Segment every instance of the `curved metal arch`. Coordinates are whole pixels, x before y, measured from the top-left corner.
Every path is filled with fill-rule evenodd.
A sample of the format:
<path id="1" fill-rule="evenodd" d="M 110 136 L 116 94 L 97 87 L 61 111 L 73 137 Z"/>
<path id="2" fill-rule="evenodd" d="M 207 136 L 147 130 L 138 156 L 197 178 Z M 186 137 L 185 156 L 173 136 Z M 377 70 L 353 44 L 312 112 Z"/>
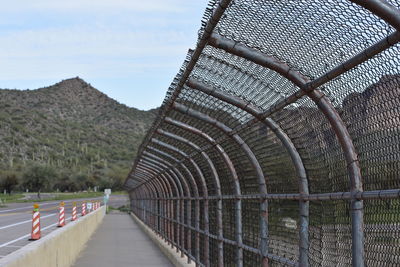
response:
<path id="1" fill-rule="evenodd" d="M 363 191 L 361 172 L 359 164 L 358 157 L 356 150 L 348 130 L 337 111 L 326 96 L 316 88 L 311 88 L 306 85 L 310 82 L 310 79 L 302 74 L 298 71 L 291 69 L 289 65 L 271 56 L 266 55 L 259 51 L 248 47 L 244 45 L 222 37 L 216 34 L 212 34 L 209 41 L 209 45 L 222 49 L 227 52 L 241 57 L 254 63 L 272 70 L 278 73 L 292 82 L 301 89 L 301 92 L 304 96 L 304 93 L 315 103 L 328 120 L 341 146 L 347 165 L 347 171 L 350 177 L 351 191 L 354 194 Z M 363 231 L 364 227 L 363 216 L 363 201 L 352 198 L 351 203 L 352 231 L 353 242 L 352 243 L 352 262 L 354 266 L 364 266 L 364 235 Z M 296 91 L 295 98 L 299 94 Z M 279 106 L 281 109 L 283 106 Z"/>
<path id="2" fill-rule="evenodd" d="M 181 186 L 180 185 L 179 181 L 177 181 L 173 178 L 168 175 L 164 176 L 161 177 L 167 178 L 164 180 L 167 181 L 173 185 L 176 193 L 176 197 L 183 197 L 183 190 Z M 178 224 L 170 222 L 168 222 L 168 230 L 170 242 L 170 243 L 173 248 L 175 241 L 178 245 L 179 236 L 175 236 L 174 224 L 176 229 Z M 167 214 L 169 218 L 173 218 L 173 214 L 174 206 L 173 200 L 169 200 L 168 202 L 167 200 L 167 207 L 168 209 Z M 176 216 L 178 216 L 179 208 L 179 202 L 177 202 L 176 205 Z M 150 166 L 144 168 L 156 168 L 156 167 L 149 165 Z M 137 167 L 139 168 L 143 168 L 143 165 L 141 165 Z M 157 179 L 157 175 L 156 177 L 153 177 L 153 179 Z M 158 172 L 154 171 L 152 172 L 156 173 Z M 178 222 L 178 217 L 176 217 L 176 218 Z M 141 161 L 142 164 L 145 162 Z"/>
<path id="3" fill-rule="evenodd" d="M 240 136 L 236 133 L 232 133 L 232 129 L 227 126 L 219 121 L 205 114 L 187 107 L 185 105 L 175 102 L 172 107 L 176 110 L 180 112 L 189 116 L 210 124 L 221 130 L 225 134 L 231 138 L 243 151 L 246 155 L 255 172 L 258 182 L 259 190 L 261 194 L 267 194 L 266 179 L 262 171 L 262 169 L 257 159 L 254 154 L 250 148 Z M 262 262 L 263 266 L 269 266 L 268 251 L 268 199 L 262 199 L 260 205 L 261 214 L 260 219 L 260 252 L 262 256 Z M 243 265 L 243 259 L 239 255 L 238 265 Z"/>
<path id="4" fill-rule="evenodd" d="M 162 206 L 161 202 L 165 200 L 164 193 L 164 188 L 159 186 L 157 186 L 156 181 L 150 181 L 148 184 L 151 189 L 155 193 L 157 198 L 150 199 L 151 202 L 152 200 L 152 214 L 154 219 L 153 220 L 153 227 L 154 231 L 158 234 L 160 234 L 160 224 L 161 216 L 160 218 Z"/>
<path id="5" fill-rule="evenodd" d="M 148 194 L 147 190 L 148 192 L 148 188 L 146 186 L 143 191 L 144 192 L 146 196 L 145 195 L 146 199 L 140 199 L 141 203 L 142 202 L 147 200 L 147 198 L 151 198 L 151 196 L 146 195 Z"/>
<path id="6" fill-rule="evenodd" d="M 148 152 L 144 151 L 143 154 L 155 158 L 154 164 L 161 164 L 166 165 L 163 167 L 167 167 L 169 171 L 174 170 L 173 175 L 178 174 L 175 178 L 182 180 L 182 183 L 186 192 L 186 196 L 191 197 L 191 192 L 187 183 L 184 177 L 177 168 L 173 167 L 170 163 Z M 186 212 L 186 224 L 191 227 L 191 202 L 189 199 L 186 204 L 187 209 Z M 181 243 L 184 249 L 184 227 L 183 229 L 184 221 L 184 215 L 183 212 L 181 218 L 182 222 L 182 226 L 180 227 L 181 233 Z M 197 198 L 199 196 L 193 176 L 190 178 L 194 181 L 191 181 L 192 186 L 194 185 L 193 190 Z M 187 238 L 187 242 L 188 252 L 192 251 L 191 250 L 191 240 Z M 192 174 L 182 162 L 181 164 L 182 168 L 190 175 Z M 196 211 L 196 217 L 199 221 L 199 211 L 200 207 L 197 204 Z M 184 206 L 185 200 L 180 200 L 182 212 L 184 210 Z M 195 246 L 195 250 L 199 255 L 199 246 Z M 188 228 L 187 231 L 190 236 L 191 230 L 192 229 Z M 182 250 L 182 255 L 184 253 Z"/>
<path id="7" fill-rule="evenodd" d="M 295 146 L 289 137 L 272 118 L 262 118 L 260 115 L 262 114 L 262 110 L 248 102 L 227 92 L 221 91 L 215 88 L 211 88 L 193 78 L 189 78 L 186 85 L 193 89 L 200 91 L 208 95 L 210 95 L 218 99 L 241 109 L 252 115 L 265 125 L 272 130 L 283 145 L 289 154 L 295 167 L 298 176 L 299 190 L 300 194 L 307 195 L 309 194 L 308 180 L 305 168 L 302 160 Z M 299 201 L 300 215 L 300 224 L 299 235 L 300 239 L 299 254 L 299 264 L 302 266 L 308 266 L 308 255 L 309 239 L 308 235 L 309 215 L 309 201 Z"/>
<path id="8" fill-rule="evenodd" d="M 165 177 L 169 178 L 169 180 L 175 184 L 177 188 L 179 188 L 177 197 L 180 197 L 180 199 L 176 200 L 176 222 L 181 222 L 181 225 L 175 222 L 176 232 L 175 236 L 175 231 L 171 229 L 172 235 L 172 240 L 175 240 L 177 247 L 177 252 L 180 244 L 184 248 L 183 240 L 183 236 L 179 235 L 182 231 L 181 229 L 184 223 L 184 219 L 182 214 L 183 212 L 184 200 L 181 199 L 186 195 L 186 196 L 190 196 L 190 192 L 185 181 L 183 181 L 183 187 L 180 179 L 178 175 L 174 174 L 176 170 L 170 170 L 169 168 L 170 173 L 164 172 Z M 163 164 L 155 160 L 149 158 L 143 157 L 141 163 L 148 165 L 148 168 L 154 168 L 160 171 L 164 170 L 158 165 Z M 171 201 L 173 207 L 173 199 Z M 173 245 L 173 243 L 170 244 Z"/>
<path id="9" fill-rule="evenodd" d="M 214 183 L 214 187 L 216 191 L 216 196 L 221 196 L 221 190 L 219 176 L 213 163 L 206 152 L 202 151 L 200 147 L 194 143 L 178 135 L 161 129 L 156 129 L 156 133 L 165 137 L 167 137 L 183 143 L 189 146 L 195 150 L 196 151 L 200 153 L 206 162 L 210 169 Z"/>
<path id="10" fill-rule="evenodd" d="M 144 187 L 143 187 L 140 192 L 141 194 L 141 200 L 140 198 L 142 214 L 142 219 L 146 225 L 148 225 L 147 214 L 148 216 L 147 212 L 146 201 L 144 200 L 147 196 L 147 189 Z"/>
<path id="11" fill-rule="evenodd" d="M 153 138 L 152 137 L 151 142 L 165 148 L 175 152 L 182 156 L 182 157 L 190 162 L 193 166 L 196 171 L 197 175 L 200 179 L 200 183 L 205 197 L 208 197 L 208 190 L 206 186 L 206 182 L 203 174 L 201 170 L 198 166 L 197 164 L 189 155 L 175 147 L 171 145 L 165 143 L 157 139 Z M 177 163 L 182 164 L 182 162 L 171 155 L 158 149 L 148 146 L 147 148 L 152 150 L 163 155 L 164 156 L 169 158 L 173 160 Z M 193 179 L 195 183 L 197 190 L 197 184 L 194 179 Z M 200 196 L 199 195 L 197 191 L 197 196 Z"/>
<path id="12" fill-rule="evenodd" d="M 164 201 L 166 194 L 165 190 L 163 186 L 160 186 L 161 184 L 154 181 L 150 181 L 148 184 L 157 194 L 158 199 L 154 200 L 156 201 L 155 207 L 154 207 L 157 212 L 154 211 L 153 215 L 157 216 L 156 222 L 155 224 L 155 228 L 154 228 L 157 233 L 157 234 L 161 234 L 163 231 L 161 227 L 162 223 L 159 222 L 162 220 L 162 215 L 164 214 L 163 209 L 163 205 L 162 201 Z M 136 179 L 140 178 L 141 176 L 140 175 L 136 175 Z M 145 178 L 144 178 L 142 179 L 147 179 Z M 161 202 L 162 204 L 159 203 Z"/>
<path id="13" fill-rule="evenodd" d="M 162 179 L 161 180 L 161 176 L 160 179 L 150 179 L 149 184 L 153 185 L 154 190 L 158 192 L 159 190 L 156 189 L 161 188 L 162 196 L 163 194 L 163 199 L 161 199 L 157 200 L 163 202 L 161 206 L 160 203 L 158 207 L 160 211 L 159 214 L 157 214 L 159 221 L 156 222 L 158 223 L 157 228 L 160 235 L 161 230 L 162 231 L 170 236 L 170 235 L 169 231 L 167 234 L 167 228 L 168 230 L 169 221 L 166 220 L 167 216 L 167 212 L 169 212 L 168 200 L 166 199 L 168 195 L 168 191 L 172 191 L 172 189 L 168 187 L 166 181 Z M 160 224 L 162 225 L 162 230 L 160 225 Z M 160 219 L 160 215 L 164 217 L 161 217 Z M 162 224 L 161 222 L 162 219 Z"/>
<path id="14" fill-rule="evenodd" d="M 209 266 L 209 212 L 209 208 L 208 191 L 203 173 L 196 162 L 184 152 L 173 146 L 165 143 L 152 137 L 151 142 L 152 142 L 160 146 L 173 151 L 189 161 L 193 166 L 196 171 L 197 175 L 200 179 L 204 200 L 203 213 L 204 226 L 204 230 L 206 234 L 204 237 L 204 255 L 206 266 Z M 200 231 L 200 207 L 199 196 L 198 192 L 195 192 L 195 196 L 198 198 L 195 200 L 196 205 L 195 216 L 195 221 L 196 235 L 195 239 L 196 245 L 196 258 L 200 259 Z M 191 173 L 189 169 L 184 165 L 183 166 L 187 173 Z M 163 153 L 164 157 L 168 155 L 169 158 L 173 158 L 172 156 L 164 152 Z M 156 149 L 152 151 L 159 152 L 163 152 Z M 196 184 L 193 186 L 197 187 L 197 184 L 193 181 Z M 179 162 L 176 158 L 175 162 Z M 152 147 L 148 146 L 149 150 Z M 194 181 L 196 179 L 192 176 Z"/>
<path id="15" fill-rule="evenodd" d="M 159 179 L 154 179 L 156 180 L 150 180 L 149 183 L 155 192 L 158 196 L 159 199 L 155 200 L 158 201 L 165 201 L 165 198 L 167 194 L 167 190 Z M 148 178 L 145 175 L 144 173 L 140 175 L 140 172 L 138 175 L 138 172 L 135 176 L 135 178 L 139 180 L 143 179 L 145 182 Z M 158 219 L 157 222 L 156 228 L 159 232 L 160 231 L 160 227 Z M 161 210 L 162 209 L 162 205 L 161 208 L 159 202 L 158 205 L 156 208 Z M 159 217 L 159 214 L 154 213 L 155 215 Z M 160 195 L 164 196 L 162 198 L 164 199 L 161 199 Z"/>
<path id="16" fill-rule="evenodd" d="M 219 176 L 213 163 L 209 157 L 206 152 L 202 151 L 200 147 L 192 142 L 182 137 L 172 133 L 165 131 L 161 129 L 157 129 L 156 132 L 161 135 L 181 142 L 191 147 L 195 150 L 201 153 L 202 157 L 204 158 L 207 163 L 209 167 L 215 184 L 214 188 L 216 192 L 216 196 L 220 198 L 222 197 Z M 222 214 L 222 200 L 218 198 L 217 203 L 217 208 L 216 212 L 217 222 L 217 233 L 220 240 L 218 240 L 218 266 L 223 266 L 223 243 L 222 239 L 223 235 Z"/>
<path id="17" fill-rule="evenodd" d="M 190 183 L 192 187 L 196 198 L 195 203 L 195 226 L 196 230 L 195 241 L 195 250 L 196 258 L 200 260 L 200 208 L 199 195 L 196 181 L 193 175 L 189 169 L 188 169 L 184 163 L 175 158 L 171 155 L 165 152 L 150 146 L 147 146 L 147 149 L 152 150 L 152 151 L 170 159 L 181 166 L 185 171 L 188 175 Z M 208 204 L 208 199 L 206 199 L 207 205 L 204 206 L 204 210 L 203 214 L 204 216 L 205 230 L 209 232 Z M 209 248 L 208 241 L 209 237 L 207 235 L 204 242 L 205 254 L 205 260 L 207 267 L 209 264 Z M 198 165 L 192 160 L 190 159 L 189 160 L 194 167 L 195 167 L 196 171 L 199 171 Z M 162 146 L 164 143 L 155 139 L 151 141 Z M 199 179 L 204 179 L 202 172 L 200 171 L 199 175 L 201 175 Z M 191 225 L 191 218 L 188 218 L 188 225 Z M 162 162 L 167 163 L 165 160 L 158 159 Z M 186 154 L 180 151 L 182 153 L 188 158 L 189 158 Z M 191 203 L 190 199 L 187 204 Z M 207 193 L 204 197 L 208 197 Z M 190 229 L 188 229 L 188 230 L 190 234 Z M 190 213 L 188 211 L 188 216 Z"/>
<path id="18" fill-rule="evenodd" d="M 193 188 L 194 195 L 199 198 L 199 194 L 196 181 L 194 178 L 193 174 L 191 172 L 183 162 L 177 159 L 171 155 L 165 152 L 151 146 L 147 146 L 147 149 L 157 153 L 171 160 L 175 163 L 180 165 L 182 168 L 188 174 L 189 180 L 190 185 L 191 183 L 191 188 Z M 157 160 L 168 166 L 169 168 L 175 168 L 178 173 L 179 171 L 174 167 L 173 166 L 173 164 L 157 156 Z M 148 152 L 144 151 L 142 154 L 147 155 Z M 181 175 L 182 179 L 186 180 L 183 175 Z M 156 156 L 150 153 L 148 153 L 151 155 Z"/>
<path id="19" fill-rule="evenodd" d="M 209 143 L 214 146 L 221 157 L 230 173 L 230 176 L 232 180 L 233 191 L 235 195 L 240 196 L 241 194 L 240 184 L 238 180 L 238 176 L 235 168 L 229 156 L 221 146 L 210 136 L 204 132 L 196 128 L 182 122 L 173 119 L 167 116 L 164 120 L 168 123 L 179 128 L 201 137 Z M 235 201 L 235 225 L 236 239 L 239 240 L 238 235 L 242 235 L 242 220 L 241 199 L 237 198 Z M 222 217 L 221 219 L 219 233 L 218 247 L 219 251 L 218 256 L 218 262 L 219 266 L 222 266 L 224 261 L 223 260 L 224 257 L 223 252 L 223 244 L 222 237 L 223 239 Z M 222 201 L 220 198 L 217 203 L 218 207 L 216 207 L 222 211 Z M 240 247 L 236 250 L 243 250 Z"/>
<path id="20" fill-rule="evenodd" d="M 368 10 L 372 13 L 378 16 L 384 20 L 395 28 L 400 31 L 400 10 L 395 7 L 386 1 L 384 0 L 367 0 L 369 1 L 361 0 L 349 0 L 352 2 L 357 4 L 358 5 L 363 7 Z"/>
<path id="21" fill-rule="evenodd" d="M 164 231 L 168 233 L 169 239 L 165 238 L 166 239 L 168 243 L 172 244 L 171 239 L 172 241 L 172 233 L 173 233 L 172 229 L 173 223 L 171 223 L 171 218 L 173 217 L 172 212 L 173 207 L 174 205 L 173 201 L 169 199 L 165 199 L 163 204 L 164 212 L 164 221 L 163 223 Z M 164 175 L 160 175 L 160 183 L 164 184 L 164 188 L 165 186 L 167 190 L 172 190 L 172 189 L 167 181 L 168 181 L 168 178 L 164 177 Z"/>
<path id="22" fill-rule="evenodd" d="M 143 222 L 143 216 L 142 201 L 140 200 L 142 197 L 143 193 L 143 189 L 141 189 L 136 192 L 137 199 L 136 200 L 136 207 L 138 216 Z"/>
<path id="23" fill-rule="evenodd" d="M 152 190 L 151 184 L 149 183 L 144 186 L 145 191 L 144 189 L 143 191 L 146 196 L 146 199 L 142 200 L 144 201 L 145 213 L 145 222 L 147 219 L 147 223 L 148 225 L 151 229 L 155 229 L 155 226 L 153 220 L 153 201 L 154 197 L 158 197 L 158 194 Z"/>
<path id="24" fill-rule="evenodd" d="M 160 168 L 160 171 L 169 171 L 173 170 L 176 176 L 176 173 L 182 181 L 182 182 L 188 193 L 187 197 L 191 195 L 191 191 L 189 186 L 186 180 L 181 172 L 169 162 L 153 154 L 146 151 L 145 150 L 142 154 L 148 157 L 145 159 L 152 161 L 154 165 L 155 164 L 162 164 L 164 169 Z M 169 156 L 174 161 L 180 164 L 182 168 L 186 171 L 191 179 L 190 183 L 191 183 L 195 196 L 198 197 L 199 195 L 197 189 L 197 187 L 192 185 L 196 185 L 195 181 L 193 176 L 186 166 L 182 163 L 168 154 L 164 152 L 149 146 L 147 148 L 162 155 L 167 157 Z"/>
<path id="25" fill-rule="evenodd" d="M 155 179 L 160 175 L 157 171 L 159 167 L 153 163 L 152 162 L 142 161 L 137 167 L 137 169 L 142 170 L 146 170 L 144 171 L 149 172 L 152 174 L 151 178 L 145 181 L 136 188 L 138 188 L 144 184 L 149 182 L 150 180 Z M 173 182 L 175 190 L 176 196 L 183 194 L 183 190 L 181 185 L 180 184 L 173 180 L 168 180 Z"/>
<path id="26" fill-rule="evenodd" d="M 161 210 L 162 217 L 162 221 L 159 231 L 164 234 L 166 234 L 162 237 L 169 243 L 170 242 L 169 238 L 171 238 L 170 226 L 170 222 L 166 218 L 169 217 L 170 211 L 168 200 L 164 199 L 163 204 Z M 166 181 L 155 179 L 155 182 L 157 182 L 162 185 L 161 190 L 165 198 L 170 194 L 172 194 L 172 188 L 167 186 L 166 185 Z M 136 178 L 145 177 L 141 179 L 148 180 L 149 176 L 148 172 L 144 173 L 143 174 L 141 170 L 138 171 L 140 172 L 135 175 Z M 154 181 L 152 180 L 148 183 L 153 183 Z"/>

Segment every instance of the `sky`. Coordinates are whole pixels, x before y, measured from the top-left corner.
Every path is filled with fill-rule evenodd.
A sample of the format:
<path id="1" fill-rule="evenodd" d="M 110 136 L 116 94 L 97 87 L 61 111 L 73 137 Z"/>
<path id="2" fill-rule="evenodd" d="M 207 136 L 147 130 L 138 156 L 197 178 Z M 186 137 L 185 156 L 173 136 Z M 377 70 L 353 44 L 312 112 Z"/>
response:
<path id="1" fill-rule="evenodd" d="M 188 49 L 195 47 L 202 16 L 209 0 L 46 0 L 15 0 L 3 2 L 0 14 L 0 89 L 35 89 L 52 85 L 64 79 L 78 76 L 112 98 L 128 106 L 146 110 L 160 106 L 169 86 L 184 60 Z"/>

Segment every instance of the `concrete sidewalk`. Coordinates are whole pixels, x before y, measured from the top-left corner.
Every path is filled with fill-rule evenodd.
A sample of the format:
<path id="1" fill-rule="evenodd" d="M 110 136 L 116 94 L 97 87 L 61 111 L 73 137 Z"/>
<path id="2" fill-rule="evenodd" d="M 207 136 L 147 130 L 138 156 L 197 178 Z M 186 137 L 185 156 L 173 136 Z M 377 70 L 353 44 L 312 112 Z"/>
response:
<path id="1" fill-rule="evenodd" d="M 142 231 L 129 215 L 125 213 L 114 212 L 106 215 L 102 223 L 87 244 L 86 248 L 81 253 L 73 267 L 110 267 L 155 266 L 173 266 L 170 262 L 159 249 Z"/>

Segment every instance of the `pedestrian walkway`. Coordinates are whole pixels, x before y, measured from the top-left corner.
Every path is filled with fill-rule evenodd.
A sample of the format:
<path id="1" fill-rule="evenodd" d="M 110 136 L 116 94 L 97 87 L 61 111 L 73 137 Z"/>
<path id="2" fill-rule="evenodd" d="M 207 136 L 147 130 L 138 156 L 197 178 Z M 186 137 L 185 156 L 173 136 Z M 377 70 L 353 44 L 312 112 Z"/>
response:
<path id="1" fill-rule="evenodd" d="M 83 252 L 82 252 L 73 267 L 112 267 L 153 266 L 173 266 L 155 244 L 142 231 L 137 224 L 133 221 L 131 217 L 125 213 L 119 213 L 115 212 L 106 215 L 103 222 L 92 236 Z"/>

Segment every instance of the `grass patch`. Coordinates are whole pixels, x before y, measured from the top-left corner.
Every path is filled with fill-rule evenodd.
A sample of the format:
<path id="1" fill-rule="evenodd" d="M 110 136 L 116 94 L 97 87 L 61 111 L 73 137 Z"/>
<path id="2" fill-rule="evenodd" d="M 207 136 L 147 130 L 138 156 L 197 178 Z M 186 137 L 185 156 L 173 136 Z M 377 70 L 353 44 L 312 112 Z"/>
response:
<path id="1" fill-rule="evenodd" d="M 88 198 L 101 197 L 104 195 L 103 192 L 84 192 L 80 193 L 59 193 L 52 199 L 55 200 L 64 200 L 80 198 Z"/>
<path id="2" fill-rule="evenodd" d="M 52 193 L 51 192 L 52 196 L 42 195 L 41 199 L 22 199 L 24 198 L 24 194 L 19 194 L 21 193 L 16 194 L 6 195 L 0 195 L 0 205 L 3 205 L 7 203 L 17 203 L 38 202 L 42 202 L 52 200 L 67 200 L 71 199 L 88 198 L 102 197 L 104 195 L 103 192 L 80 192 L 78 193 Z M 36 196 L 36 193 L 31 193 L 31 194 Z M 49 193 L 44 193 L 47 194 Z"/>
<path id="3" fill-rule="evenodd" d="M 113 191 L 111 195 L 128 195 L 128 192 L 126 191 L 115 191 L 114 193 Z"/>
<path id="4" fill-rule="evenodd" d="M 129 213 L 130 211 L 130 209 L 128 205 L 123 205 L 121 206 L 117 208 L 116 208 L 112 206 L 108 206 L 109 210 L 117 210 L 121 212 Z"/>
<path id="5" fill-rule="evenodd" d="M 3 205 L 8 202 L 16 202 L 22 198 L 25 197 L 23 196 L 25 195 L 17 193 L 19 194 L 7 194 L 3 195 L 5 194 L 0 195 L 0 199 L 2 203 L 3 204 L 0 204 L 1 205 Z"/>
<path id="6" fill-rule="evenodd" d="M 43 196 L 40 200 L 34 199 L 36 200 L 22 200 L 16 202 L 40 202 L 52 200 L 67 200 L 71 199 L 88 198 L 102 197 L 104 193 L 100 192 L 82 192 L 80 193 L 56 193 L 55 192 L 54 197 L 49 197 Z"/>

